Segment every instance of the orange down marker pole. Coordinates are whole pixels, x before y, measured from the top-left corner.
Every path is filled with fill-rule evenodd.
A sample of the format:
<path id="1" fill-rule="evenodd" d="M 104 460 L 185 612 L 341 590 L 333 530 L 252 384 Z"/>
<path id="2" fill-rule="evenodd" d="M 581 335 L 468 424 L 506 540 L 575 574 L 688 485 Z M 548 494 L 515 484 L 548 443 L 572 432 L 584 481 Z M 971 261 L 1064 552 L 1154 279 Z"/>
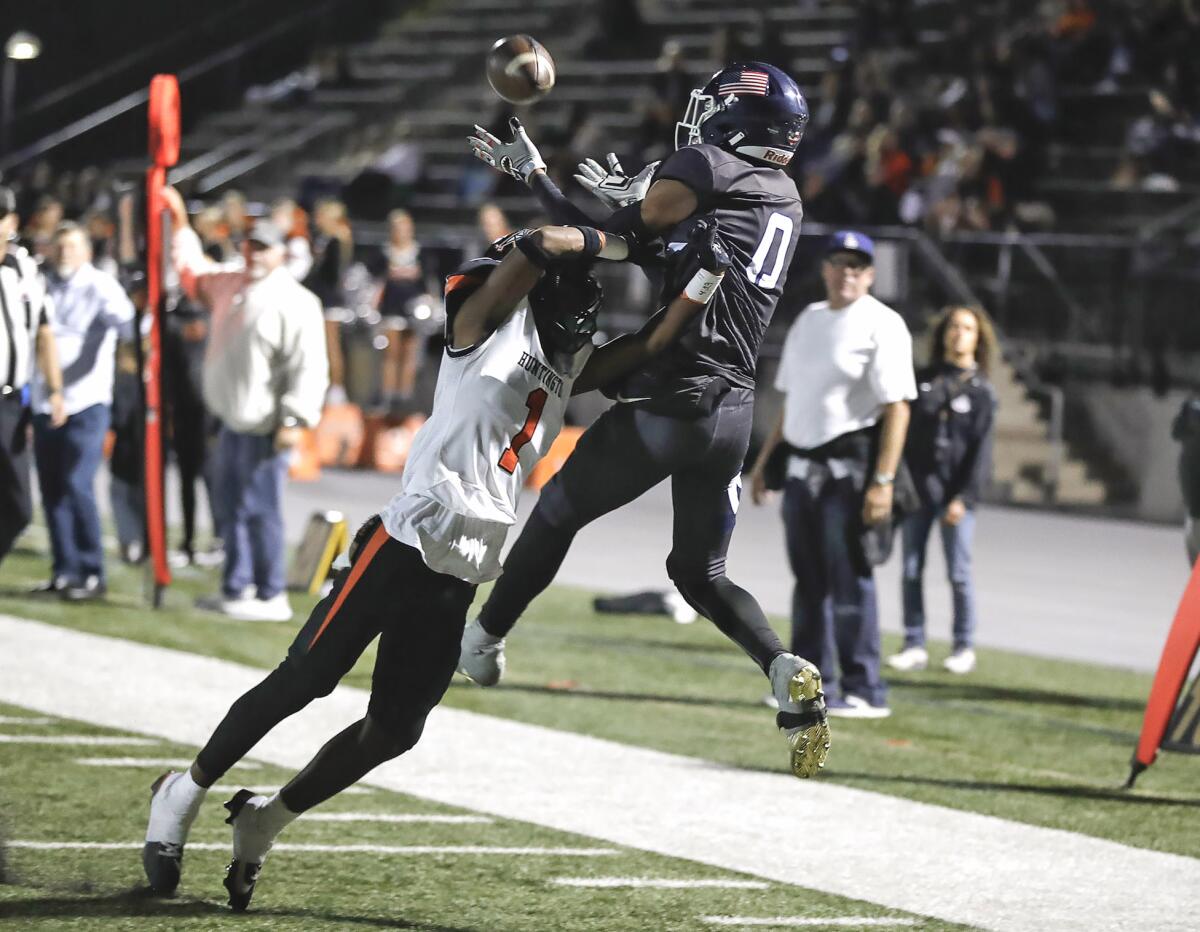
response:
<path id="1" fill-rule="evenodd" d="M 180 142 L 180 105 L 178 84 L 175 75 L 158 74 L 151 81 L 149 101 L 149 152 L 151 165 L 147 171 L 147 305 L 151 318 L 144 374 L 145 399 L 144 466 L 147 538 L 154 580 L 153 605 L 160 606 L 163 590 L 171 581 L 166 551 L 161 386 L 161 333 L 165 309 L 164 264 L 170 253 L 164 241 L 164 208 L 161 191 L 166 181 L 166 170 L 178 161 Z"/>
<path id="2" fill-rule="evenodd" d="M 1143 725 L 1125 788 L 1131 788 L 1138 775 L 1154 762 L 1184 686 L 1189 671 L 1200 648 L 1200 559 L 1192 570 L 1166 641 L 1147 704 Z"/>

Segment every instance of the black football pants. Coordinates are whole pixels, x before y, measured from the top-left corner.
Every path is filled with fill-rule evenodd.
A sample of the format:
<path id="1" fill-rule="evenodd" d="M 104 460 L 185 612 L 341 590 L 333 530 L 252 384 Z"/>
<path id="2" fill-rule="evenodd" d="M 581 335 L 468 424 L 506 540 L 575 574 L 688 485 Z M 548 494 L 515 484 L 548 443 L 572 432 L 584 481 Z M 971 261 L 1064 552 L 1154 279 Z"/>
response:
<path id="1" fill-rule="evenodd" d="M 196 760 L 208 781 L 214 783 L 278 723 L 319 697 L 329 695 L 375 637 L 380 637 L 367 715 L 330 740 L 307 767 L 280 792 L 286 807 L 295 812 L 305 811 L 357 781 L 378 764 L 404 753 L 418 742 L 427 716 L 443 697 L 456 667 L 463 627 L 476 586 L 427 568 L 419 551 L 390 537 L 376 516 L 359 531 L 351 566 L 339 572 L 331 593 L 317 604 L 289 650 L 287 658 L 270 675 L 235 702 Z"/>
<path id="2" fill-rule="evenodd" d="M 30 452 L 27 434 L 30 422 L 29 409 L 22 404 L 20 392 L 15 392 L 7 395 L 0 395 L 0 562 L 9 553 L 21 533 L 28 525 L 32 516 L 32 506 L 30 482 Z"/>
<path id="3" fill-rule="evenodd" d="M 670 417 L 649 412 L 633 404 L 616 404 L 586 430 L 560 472 L 544 488 L 535 509 L 505 561 L 504 571 L 481 610 L 481 625 L 495 636 L 507 635 L 527 606 L 554 578 L 577 531 L 590 522 L 630 502 L 669 476 L 673 488 L 673 546 L 666 562 L 668 574 L 686 600 L 740 646 L 766 671 L 784 648 L 753 597 L 725 577 L 726 555 L 735 523 L 740 491 L 740 475 L 752 429 L 753 392 L 734 388 L 711 414 L 694 418 Z"/>

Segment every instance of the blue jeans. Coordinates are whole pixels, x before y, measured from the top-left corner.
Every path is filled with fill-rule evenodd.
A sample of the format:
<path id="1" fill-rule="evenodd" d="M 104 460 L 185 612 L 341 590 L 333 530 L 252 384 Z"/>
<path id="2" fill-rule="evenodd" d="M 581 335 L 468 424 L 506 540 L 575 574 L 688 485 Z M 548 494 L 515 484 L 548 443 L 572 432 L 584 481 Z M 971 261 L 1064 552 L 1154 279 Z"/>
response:
<path id="1" fill-rule="evenodd" d="M 789 478 L 785 485 L 782 510 L 789 560 L 795 580 L 792 603 L 792 651 L 819 666 L 828 698 L 851 694 L 878 706 L 886 703 L 886 686 L 880 675 L 880 631 L 873 569 L 862 559 L 858 538 L 860 531 L 861 496 L 850 479 L 829 479 L 816 497 L 803 480 Z"/>
<path id="2" fill-rule="evenodd" d="M 923 586 L 923 575 L 927 542 L 934 523 L 939 525 L 949 580 L 953 595 L 953 642 L 955 650 L 973 647 L 976 622 L 975 597 L 971 573 L 972 559 L 971 551 L 975 522 L 975 512 L 969 508 L 956 526 L 949 526 L 939 520 L 941 511 L 930 506 L 925 506 L 907 517 L 902 525 L 903 557 L 902 591 L 904 615 L 905 647 L 925 646 L 925 616 Z"/>
<path id="3" fill-rule="evenodd" d="M 104 439 L 110 423 L 110 407 L 97 403 L 71 416 L 61 428 L 51 428 L 49 415 L 35 415 L 33 419 L 36 469 L 51 542 L 54 577 L 62 577 L 72 583 L 82 583 L 89 575 L 104 579 L 101 526 L 95 498 L 94 479 L 103 457 Z"/>
<path id="4" fill-rule="evenodd" d="M 249 585 L 255 585 L 258 599 L 269 599 L 282 592 L 285 584 L 282 491 L 287 469 L 287 454 L 275 451 L 273 435 L 240 434 L 223 426 L 218 439 L 214 470 L 214 479 L 219 511 L 218 518 L 226 552 L 222 589 L 226 597 L 237 598 Z"/>

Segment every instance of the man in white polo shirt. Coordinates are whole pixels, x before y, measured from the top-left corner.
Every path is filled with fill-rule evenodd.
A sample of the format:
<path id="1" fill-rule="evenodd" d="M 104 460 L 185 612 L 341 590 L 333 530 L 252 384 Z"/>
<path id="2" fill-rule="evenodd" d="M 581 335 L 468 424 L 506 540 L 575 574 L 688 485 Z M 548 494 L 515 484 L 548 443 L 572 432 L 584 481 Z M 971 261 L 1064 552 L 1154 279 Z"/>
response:
<path id="1" fill-rule="evenodd" d="M 900 463 L 909 417 L 908 402 L 916 397 L 911 336 L 901 316 L 868 293 L 874 279 L 874 243 L 863 234 L 843 230 L 831 237 L 821 269 L 828 300 L 808 305 L 791 325 L 784 346 L 775 386 L 785 394 L 783 410 L 751 473 L 752 497 L 756 505 L 765 499 L 767 462 L 782 441 L 788 444 L 783 510 L 789 560 L 794 576 L 791 650 L 813 660 L 824 678 L 829 714 L 847 717 L 884 717 L 890 714 L 880 670 L 880 637 L 873 567 L 862 545 L 863 530 L 891 519 L 895 475 Z"/>

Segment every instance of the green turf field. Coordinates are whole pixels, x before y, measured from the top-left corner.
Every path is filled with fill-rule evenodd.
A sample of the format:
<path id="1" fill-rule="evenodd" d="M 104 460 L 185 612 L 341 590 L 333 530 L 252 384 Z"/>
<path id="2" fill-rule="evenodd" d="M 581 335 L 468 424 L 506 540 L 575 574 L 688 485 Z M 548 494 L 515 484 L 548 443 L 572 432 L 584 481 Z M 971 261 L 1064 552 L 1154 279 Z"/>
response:
<path id="1" fill-rule="evenodd" d="M 139 856 L 150 783 L 163 766 L 87 766 L 77 761 L 124 757 L 187 758 L 194 749 L 157 742 L 152 745 L 77 747 L 0 744 L 0 824 L 10 844 L 0 866 L 0 923 L 23 929 L 95 928 L 108 930 L 209 929 L 224 921 L 246 929 L 296 929 L 531 930 L 681 930 L 702 927 L 704 916 L 894 917 L 921 931 L 965 928 L 795 886 L 762 881 L 699 864 L 623 848 L 521 822 L 479 816 L 380 789 L 359 788 L 320 807 L 319 815 L 474 818 L 466 823 L 298 820 L 283 836 L 283 845 L 352 845 L 388 848 L 463 846 L 515 849 L 555 849 L 555 853 L 513 851 L 462 853 L 375 851 L 342 852 L 276 851 L 267 864 L 248 915 L 230 916 L 220 881 L 227 861 L 230 830 L 222 823 L 224 786 L 277 787 L 291 775 L 271 766 L 235 768 L 209 798 L 190 834 L 183 886 L 173 899 L 157 899 L 146 894 Z M 119 732 L 66 721 L 17 723 L 13 719 L 34 714 L 0 703 L 1 732 L 8 735 L 120 737 Z M 596 889 L 562 884 L 599 878 L 712 881 L 753 886 L 748 888 Z M 30 843 L 108 843 L 127 842 L 120 850 L 23 847 Z"/>
<path id="2" fill-rule="evenodd" d="M 1130 794 L 1120 791 L 1150 680 L 1144 674 L 984 650 L 978 673 L 962 679 L 940 671 L 892 677 L 894 717 L 883 721 L 835 721 L 831 757 L 823 780 L 1196 857 L 1200 842 L 1193 828 L 1200 801 L 1195 758 L 1165 755 Z M 445 701 L 453 706 L 751 768 L 785 772 L 786 755 L 769 711 L 759 704 L 767 684 L 751 663 L 704 621 L 681 627 L 664 618 L 596 616 L 585 593 L 556 587 L 539 599 L 510 641 L 508 679 L 490 691 L 456 680 Z M 268 871 L 261 891 L 265 928 L 323 920 L 328 928 L 390 925 L 402 916 L 403 928 L 623 929 L 696 928 L 700 914 L 879 915 L 878 908 L 776 884 L 769 890 L 579 890 L 550 883 L 561 876 L 716 876 L 713 869 L 624 849 L 615 857 L 508 861 L 470 856 L 429 856 L 420 872 L 406 856 L 282 854 Z M 0 612 L 265 667 L 278 663 L 298 624 L 239 624 L 192 611 L 190 598 L 215 586 L 212 573 L 182 573 L 159 613 L 143 607 L 140 571 L 114 568 L 108 605 L 75 606 L 20 594 L 45 573 L 44 558 L 20 551 L 6 562 L 0 586 Z M 83 915 L 107 916 L 105 928 L 203 928 L 220 904 L 221 851 L 189 853 L 189 872 L 205 880 L 176 905 L 162 906 L 132 893 L 140 876 L 135 852 L 13 850 L 8 870 L 18 884 L 0 888 L 0 914 L 66 925 Z M 0 744 L 0 794 L 9 838 L 138 839 L 143 828 L 144 793 L 155 773 L 53 766 L 71 750 Z M 596 846 L 592 841 L 531 826 L 497 822 L 489 826 L 354 826 L 353 839 L 388 837 L 393 844 L 488 844 Z M 430 804 L 380 791 L 333 801 L 330 811 L 434 811 Z M 291 842 L 346 838 L 345 826 L 297 823 L 285 838 Z M 193 839 L 219 841 L 227 837 L 211 805 Z M 347 678 L 350 685 L 369 687 L 370 656 Z M 253 778 L 275 786 L 285 775 L 267 768 Z M 319 885 L 283 859 L 322 874 Z M 135 913 L 148 917 L 120 925 L 114 918 Z M 277 870 L 279 897 L 266 895 Z M 311 602 L 294 598 L 298 612 Z M 186 758 L 194 748 L 171 749 Z"/>

